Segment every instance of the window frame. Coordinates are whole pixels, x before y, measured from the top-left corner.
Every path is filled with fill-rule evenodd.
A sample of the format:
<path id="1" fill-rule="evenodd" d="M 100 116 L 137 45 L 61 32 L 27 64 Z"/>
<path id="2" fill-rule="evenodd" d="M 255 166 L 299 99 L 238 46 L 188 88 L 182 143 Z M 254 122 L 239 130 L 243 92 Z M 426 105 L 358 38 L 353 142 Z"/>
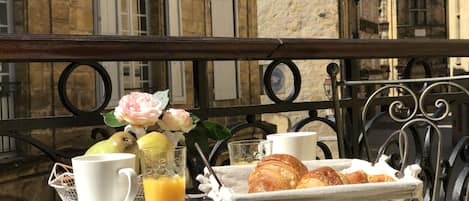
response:
<path id="1" fill-rule="evenodd" d="M 170 100 L 172 104 L 187 104 L 187 98 L 185 68 L 185 63 L 182 61 L 167 61 L 166 63 L 168 71 L 167 73 L 169 89 L 170 87 L 170 94 L 171 98 Z M 182 11 L 182 4 L 181 0 L 172 0 L 170 1 L 165 1 L 164 7 L 165 11 L 165 35 L 170 36 L 183 36 Z"/>
<path id="2" fill-rule="evenodd" d="M 5 33 L 13 33 L 13 9 L 12 0 L 0 0 L 0 4 L 5 4 L 6 10 L 6 18 L 7 16 L 6 23 L 8 24 L 4 25 L 0 24 L 0 28 L 3 27 L 5 28 L 6 26 L 7 32 Z M 0 33 L 2 33 L 1 31 Z"/>
<path id="3" fill-rule="evenodd" d="M 17 155 L 16 148 L 16 142 L 14 138 L 3 136 L 5 137 L 0 137 L 0 159 L 13 157 Z M 9 95 L 5 97 L 0 97 L 0 106 L 2 109 L 2 111 L 5 111 L 5 107 L 7 107 L 7 113 L 0 113 L 0 119 L 7 119 L 14 118 L 15 114 L 14 113 L 14 101 L 13 96 Z M 6 23 L 7 33 L 14 33 L 13 4 L 12 0 L 0 0 L 0 4 L 2 3 L 6 5 Z M 4 75 L 9 77 L 8 83 L 13 83 L 15 77 L 14 68 L 14 64 L 10 63 L 6 63 L 4 64 L 0 63 L 3 67 L 1 68 L 8 68 L 8 72 Z M 5 25 L 1 26 L 5 28 Z"/>
<path id="4" fill-rule="evenodd" d="M 428 4 L 427 0 L 412 0 L 417 4 L 415 8 L 410 1 L 408 5 L 409 15 L 409 25 L 414 26 L 424 26 L 428 25 Z M 419 23 L 419 17 L 422 13 L 424 17 L 424 21 L 423 23 Z"/>
<path id="5" fill-rule="evenodd" d="M 131 91 L 140 91 L 143 89 L 153 90 L 149 88 L 153 85 L 152 74 L 152 69 L 150 66 L 150 62 L 135 62 L 101 62 L 106 69 L 111 77 L 113 90 L 111 100 L 107 107 L 109 109 L 117 106 L 119 98 Z M 125 31 L 130 35 L 141 34 L 140 27 L 140 24 L 135 31 L 131 21 L 134 17 L 134 14 L 132 13 L 134 1 L 130 0 L 94 0 L 94 26 L 95 34 L 114 35 L 124 35 Z M 146 28 L 146 35 L 150 34 L 150 29 L 149 0 L 138 0 L 137 2 L 139 5 L 141 1 L 145 2 Z M 128 30 L 123 31 L 121 1 L 125 1 L 127 6 L 127 22 Z M 104 92 L 101 80 L 98 76 L 96 79 L 98 102 L 102 101 Z M 100 8 L 102 4 L 109 4 L 108 6 L 112 5 L 112 11 L 104 11 Z M 105 30 L 103 25 L 107 23 L 116 23 L 108 28 L 106 25 L 106 29 L 112 28 L 112 30 Z M 138 5 L 135 16 L 139 22 L 140 20 Z M 137 80 L 135 70 L 139 69 L 140 76 Z M 146 76 L 142 72 L 143 67 L 147 69 Z M 129 74 L 127 79 L 124 74 L 128 70 Z M 145 76 L 147 80 L 140 80 Z M 125 83 L 129 83 L 131 84 L 126 87 Z M 146 83 L 146 85 L 142 85 L 142 83 Z"/>
<path id="6" fill-rule="evenodd" d="M 150 31 L 149 18 L 150 20 L 149 11 L 149 0 L 137 0 L 137 5 L 133 4 L 133 0 L 117 0 L 116 6 L 117 28 L 117 35 L 131 35 L 142 36 L 149 35 Z M 123 94 L 129 93 L 129 92 L 148 88 L 148 91 L 152 85 L 152 80 L 150 76 L 152 75 L 152 69 L 148 61 L 138 61 L 136 62 L 119 62 L 118 64 L 121 69 L 121 76 L 119 80 L 122 84 Z M 128 29 L 124 29 L 123 18 L 122 1 L 126 1 L 127 13 L 127 25 Z M 145 18 L 145 25 L 146 31 L 141 30 L 141 23 L 140 18 L 144 16 Z M 141 14 L 139 7 L 142 1 L 145 3 L 145 14 Z M 137 28 L 135 31 L 134 16 L 137 20 Z M 139 71 L 140 76 L 136 79 L 137 71 Z M 125 74 L 127 70 L 128 67 L 128 75 Z M 133 13 L 134 7 L 136 12 L 137 13 Z M 147 79 L 141 79 L 145 77 L 145 73 Z M 146 71 L 142 70 L 146 67 Z"/>
<path id="7" fill-rule="evenodd" d="M 237 60 L 235 61 L 213 61 L 213 70 L 214 90 L 214 100 L 217 101 L 229 100 L 233 100 L 241 98 L 242 91 L 241 87 L 240 70 L 240 64 Z M 213 11 L 216 10 L 213 5 L 214 1 L 211 1 L 210 10 L 212 23 L 212 36 L 219 37 L 239 37 L 239 23 L 238 14 L 239 16 L 238 0 L 224 0 L 231 2 L 232 18 L 232 29 L 233 33 L 229 33 L 224 31 L 217 33 L 214 21 L 212 20 L 220 18 L 214 16 Z M 221 1 L 217 1 L 219 7 Z"/>

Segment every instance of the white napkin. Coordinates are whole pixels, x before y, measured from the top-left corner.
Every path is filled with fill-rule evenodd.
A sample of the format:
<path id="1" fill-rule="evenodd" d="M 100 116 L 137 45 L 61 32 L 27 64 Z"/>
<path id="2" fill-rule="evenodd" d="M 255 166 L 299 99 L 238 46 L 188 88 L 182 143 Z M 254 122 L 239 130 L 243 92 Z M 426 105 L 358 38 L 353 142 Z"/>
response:
<path id="1" fill-rule="evenodd" d="M 211 198 L 215 201 L 231 201 L 232 199 L 232 194 L 234 193 L 232 189 L 224 187 L 223 185 L 220 189 L 220 187 L 214 176 L 210 174 L 207 168 L 204 168 L 204 175 L 200 175 L 200 173 L 196 178 L 196 180 L 200 182 L 199 186 L 199 190 L 207 194 L 207 196 Z"/>

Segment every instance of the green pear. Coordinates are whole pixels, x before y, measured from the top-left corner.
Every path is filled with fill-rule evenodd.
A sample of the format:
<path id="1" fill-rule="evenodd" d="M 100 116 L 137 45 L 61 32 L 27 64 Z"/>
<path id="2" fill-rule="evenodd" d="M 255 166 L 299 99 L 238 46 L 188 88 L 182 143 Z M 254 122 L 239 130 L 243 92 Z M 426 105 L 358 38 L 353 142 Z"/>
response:
<path id="1" fill-rule="evenodd" d="M 108 139 L 100 141 L 93 145 L 86 151 L 85 155 L 99 154 L 104 153 L 134 153 L 135 155 L 136 149 L 136 141 L 135 137 L 128 133 L 122 132 L 118 132 L 114 134 Z"/>
<path id="2" fill-rule="evenodd" d="M 136 155 L 135 165 L 135 169 L 138 175 L 140 171 L 140 159 L 138 158 L 139 154 L 138 147 L 136 140 L 134 136 L 128 133 L 124 132 L 117 132 L 108 139 L 100 141 L 93 145 L 86 151 L 85 155 L 99 154 L 108 153 L 131 153 Z"/>

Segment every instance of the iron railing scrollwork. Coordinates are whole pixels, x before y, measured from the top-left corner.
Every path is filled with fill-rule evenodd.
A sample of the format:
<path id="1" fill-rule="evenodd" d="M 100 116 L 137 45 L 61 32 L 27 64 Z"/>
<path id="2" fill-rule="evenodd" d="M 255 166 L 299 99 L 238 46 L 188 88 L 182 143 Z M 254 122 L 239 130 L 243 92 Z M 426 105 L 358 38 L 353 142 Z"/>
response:
<path id="1" fill-rule="evenodd" d="M 294 101 L 298 96 L 300 92 L 301 88 L 301 76 L 300 72 L 298 68 L 294 62 L 290 60 L 274 60 L 274 61 L 270 63 L 264 73 L 264 81 L 263 79 L 266 94 L 270 99 L 276 103 L 290 103 Z M 293 74 L 293 84 L 294 90 L 290 92 L 290 94 L 283 100 L 278 97 L 275 93 L 272 86 L 272 74 L 275 68 L 276 68 L 280 65 L 278 64 L 285 64 Z"/>
<path id="2" fill-rule="evenodd" d="M 47 146 L 27 135 L 22 135 L 16 130 L 39 129 L 48 129 L 104 125 L 99 113 L 108 102 L 111 91 L 108 76 L 97 61 L 172 61 L 193 61 L 194 101 L 195 108 L 190 111 L 204 119 L 219 117 L 246 116 L 246 120 L 232 127 L 233 132 L 246 127 L 260 128 L 266 135 L 277 131 L 272 125 L 255 118 L 259 114 L 298 111 L 312 111 L 308 117 L 295 123 L 292 130 L 298 130 L 306 124 L 317 120 L 330 126 L 337 134 L 339 157 L 361 156 L 359 147 L 363 147 L 364 155 L 370 156 L 367 145 L 368 133 L 373 125 L 384 114 L 365 120 L 362 114 L 360 129 L 356 130 L 358 121 L 353 121 L 353 134 L 348 130 L 342 112 L 349 108 L 354 108 L 353 120 L 360 120 L 360 106 L 371 107 L 367 101 L 358 97 L 341 97 L 342 87 L 368 85 L 393 85 L 408 95 L 401 95 L 402 101 L 397 101 L 392 97 L 381 97 L 377 95 L 373 98 L 377 103 L 390 105 L 391 119 L 404 124 L 380 152 L 390 154 L 395 161 L 394 166 L 400 168 L 411 162 L 421 164 L 428 184 L 427 195 L 448 200 L 460 200 L 467 197 L 469 166 L 469 141 L 466 136 L 455 146 L 449 159 L 435 162 L 430 161 L 433 154 L 430 149 L 442 140 L 432 138 L 439 128 L 430 125 L 437 122 L 449 114 L 450 98 L 469 102 L 469 98 L 463 98 L 456 93 L 443 93 L 434 95 L 430 89 L 449 85 L 467 93 L 463 88 L 450 84 L 423 85 L 428 87 L 419 92 L 420 98 L 408 90 L 403 88 L 401 84 L 420 83 L 450 82 L 459 79 L 469 79 L 469 76 L 462 77 L 401 80 L 357 81 L 337 80 L 344 75 L 338 64 L 332 63 L 327 66 L 327 72 L 331 78 L 332 94 L 332 101 L 295 101 L 301 88 L 301 77 L 293 59 L 343 59 L 350 63 L 351 59 L 364 58 L 402 58 L 410 56 L 422 57 L 445 56 L 469 56 L 469 40 L 391 40 L 323 39 L 227 38 L 187 37 L 143 37 L 121 36 L 76 36 L 54 35 L 0 35 L 0 62 L 73 62 L 62 73 L 58 88 L 61 101 L 72 115 L 66 116 L 9 119 L 0 121 L 0 136 L 10 136 L 27 142 L 43 151 L 51 160 L 56 161 L 69 156 Z M 213 60 L 273 60 L 263 78 L 267 94 L 275 104 L 271 104 L 223 107 L 211 107 L 209 79 L 206 63 Z M 68 77 L 78 65 L 88 65 L 99 73 L 104 82 L 106 95 L 104 103 L 91 111 L 83 111 L 75 107 L 68 99 L 66 85 Z M 269 79 L 269 73 L 280 64 L 286 64 L 294 76 L 294 90 L 284 99 L 280 99 L 274 92 Z M 315 111 L 333 108 L 335 113 L 335 122 L 325 121 L 323 117 L 318 117 Z M 219 151 L 227 141 L 219 141 L 210 154 L 212 162 L 220 155 Z M 405 162 L 408 152 L 402 151 L 410 146 L 423 147 L 415 151 L 413 161 Z M 413 139 L 413 144 L 406 146 L 402 144 L 399 137 L 404 138 L 404 132 L 407 138 Z M 105 137 L 109 135 L 103 130 L 93 128 L 92 135 L 96 136 L 100 133 Z M 423 141 L 415 140 L 423 135 L 419 132 L 423 126 L 426 130 Z M 432 102 L 437 109 L 427 110 L 428 102 Z M 398 151 L 393 154 L 390 146 L 396 146 Z M 348 70 L 356 72 L 353 66 L 347 66 Z M 408 103 L 414 104 L 409 108 Z M 416 62 L 409 62 L 412 66 Z M 438 168 L 441 163 L 441 172 Z"/>
<path id="3" fill-rule="evenodd" d="M 92 114 L 98 113 L 104 110 L 107 106 L 111 98 L 112 92 L 112 84 L 111 79 L 105 68 L 100 64 L 96 62 L 73 62 L 67 66 L 62 72 L 59 79 L 58 86 L 58 91 L 60 99 L 64 107 L 73 114 L 78 116 L 83 115 Z M 101 104 L 94 109 L 90 111 L 84 111 L 80 109 L 73 105 L 67 94 L 67 86 L 68 86 L 67 82 L 73 71 L 79 67 L 83 67 L 84 66 L 90 67 L 96 71 L 101 78 L 102 79 L 105 93 L 104 96 L 104 100 Z"/>
<path id="4" fill-rule="evenodd" d="M 442 133 L 436 123 L 448 117 L 450 109 L 450 102 L 443 97 L 428 100 L 429 95 L 436 88 L 444 86 L 448 89 L 455 88 L 467 96 L 469 96 L 469 91 L 465 88 L 457 83 L 451 82 L 451 79 L 461 79 L 461 77 L 455 78 L 448 78 L 450 81 L 442 81 L 441 78 L 437 78 L 438 82 L 429 85 L 418 94 L 403 84 L 407 83 L 424 82 L 431 82 L 436 80 L 432 78 L 415 80 L 400 80 L 402 84 L 398 85 L 388 81 L 391 85 L 386 85 L 386 82 L 364 81 L 360 84 L 385 84 L 370 95 L 364 105 L 361 115 L 361 136 L 358 143 L 365 152 L 364 157 L 370 159 L 372 158 L 368 141 L 369 137 L 368 131 L 371 126 L 368 122 L 367 116 L 371 108 L 377 105 L 373 103 L 377 98 L 389 93 L 391 89 L 398 89 L 402 92 L 410 95 L 411 99 L 405 102 L 398 97 L 388 105 L 387 113 L 392 121 L 396 122 L 401 124 L 399 130 L 391 134 L 378 151 L 376 161 L 381 155 L 390 150 L 390 146 L 398 145 L 399 154 L 388 153 L 394 157 L 398 155 L 400 163 L 392 164 L 402 171 L 406 164 L 419 164 L 422 168 L 421 178 L 424 182 L 425 189 L 425 200 L 442 200 L 449 196 L 453 196 L 452 200 L 458 200 L 462 197 L 461 193 L 467 185 L 469 174 L 465 173 L 458 174 L 456 179 L 452 173 L 456 158 L 466 159 L 461 143 L 468 144 L 466 137 L 455 147 L 451 156 L 448 161 L 442 158 Z M 408 149 L 410 145 L 415 148 L 413 161 L 408 161 L 410 157 Z M 453 192 L 447 191 L 451 181 L 455 187 Z M 432 105 L 437 108 L 430 112 L 428 111 L 428 105 Z M 423 135 L 418 132 L 418 128 L 425 128 Z M 383 116 L 382 112 L 373 117 L 373 122 L 379 116 Z M 359 85 L 361 82 L 355 81 L 347 84 Z M 422 135 L 424 138 L 424 143 L 419 142 Z M 411 137 L 413 144 L 409 144 L 409 137 Z M 432 150 L 436 143 L 436 152 Z M 442 187 L 443 191 L 439 192 Z M 410 133 L 406 133 L 409 129 Z"/>
<path id="5" fill-rule="evenodd" d="M 96 116 L 100 116 L 100 114 L 108 104 L 111 98 L 112 88 L 111 80 L 109 75 L 102 65 L 96 62 L 71 62 L 61 73 L 58 83 L 58 94 L 62 104 L 69 112 L 73 114 L 72 118 L 84 118 Z M 104 100 L 101 104 L 91 111 L 84 111 L 75 106 L 69 98 L 67 94 L 67 82 L 74 70 L 82 66 L 87 66 L 95 70 L 102 79 L 105 93 Z M 31 145 L 43 153 L 53 162 L 57 162 L 69 159 L 74 156 L 55 149 L 48 145 L 28 135 L 21 134 L 13 130 L 5 130 L 0 133 L 0 137 L 2 136 L 14 138 Z M 95 128 L 90 135 L 95 140 L 97 133 L 101 133 L 104 138 L 110 137 L 106 131 Z M 91 125 L 102 125 L 103 121 L 100 121 L 91 123 Z"/>

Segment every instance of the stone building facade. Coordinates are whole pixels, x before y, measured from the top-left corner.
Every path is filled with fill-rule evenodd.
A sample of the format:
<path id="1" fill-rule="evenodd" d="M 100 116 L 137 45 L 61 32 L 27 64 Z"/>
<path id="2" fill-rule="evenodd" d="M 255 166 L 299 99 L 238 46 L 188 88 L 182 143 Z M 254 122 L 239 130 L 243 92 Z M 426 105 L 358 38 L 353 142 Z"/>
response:
<path id="1" fill-rule="evenodd" d="M 98 0 L 9 0 L 12 6 L 14 33 L 21 34 L 52 34 L 83 35 L 100 34 L 98 19 L 102 20 L 106 16 L 96 16 L 97 5 L 100 5 Z M 4 158 L 0 156 L 2 170 L 0 174 L 0 201 L 43 201 L 58 200 L 53 189 L 47 186 L 47 179 L 53 164 L 37 150 L 20 142 L 16 142 L 14 154 Z M 58 96 L 57 87 L 58 81 L 62 71 L 68 63 L 14 63 L 14 69 L 15 79 L 20 85 L 14 93 L 15 104 L 14 108 L 15 118 L 24 117 L 28 118 L 65 115 L 71 115 L 62 105 Z M 211 8 L 212 2 L 208 0 L 177 0 L 181 15 L 179 19 L 183 31 L 178 35 L 187 36 L 212 36 Z M 42 142 L 59 150 L 83 150 L 97 141 L 90 138 L 91 128 L 68 128 L 62 129 L 24 130 L 20 134 L 29 135 Z M 260 91 L 258 65 L 256 61 L 239 61 L 237 74 L 250 76 L 239 76 L 238 93 L 236 97 L 211 102 L 212 106 L 255 104 L 260 102 L 259 97 Z M 93 109 L 100 101 L 96 98 L 98 82 L 89 81 L 95 79 L 95 72 L 90 68 L 83 67 L 76 70 L 67 82 L 68 86 L 67 90 L 70 99 L 79 109 Z M 241 37 L 257 37 L 257 14 L 255 1 L 247 0 L 239 0 L 232 6 L 236 6 L 236 36 Z M 146 2 L 147 19 L 149 20 L 147 33 L 143 34 L 141 29 L 138 35 L 166 35 L 165 14 L 166 0 L 141 0 Z M 149 72 L 152 77 L 151 86 L 146 86 L 149 91 L 161 90 L 169 87 L 168 68 L 164 62 L 152 62 L 148 65 L 157 70 Z M 183 69 L 185 84 L 185 100 L 179 102 L 175 107 L 190 108 L 194 106 L 193 97 L 193 88 L 192 66 L 191 62 L 185 62 Z M 214 67 L 209 62 L 209 88 L 214 88 Z M 218 118 L 217 121 L 229 124 L 233 119 Z M 215 96 L 213 91 L 209 89 L 209 96 L 213 101 Z M 126 0 L 119 0 L 119 2 L 127 2 L 128 7 L 134 1 Z M 106 2 L 110 0 L 99 0 Z"/>
<path id="2" fill-rule="evenodd" d="M 415 38 L 419 39 L 423 38 L 432 39 L 444 39 L 448 38 L 447 26 L 447 18 L 446 1 L 434 0 L 414 0 L 410 1 L 396 1 L 397 11 L 397 38 L 402 39 Z M 424 61 L 431 66 L 431 72 L 422 65 L 416 65 L 415 67 L 406 70 L 405 66 L 411 60 L 407 59 L 399 59 L 398 70 L 400 78 L 413 78 L 424 77 L 427 75 L 432 77 L 449 76 L 449 71 L 447 58 L 415 58 Z"/>
<path id="3" fill-rule="evenodd" d="M 321 38 L 326 39 L 339 38 L 339 23 L 338 4 L 337 0 L 325 0 L 321 1 L 301 0 L 257 0 L 258 16 L 258 37 L 281 38 Z M 326 66 L 332 62 L 339 62 L 334 60 L 294 60 L 300 71 L 302 80 L 300 93 L 296 101 L 313 101 L 328 100 L 324 87 L 324 83 L 328 77 L 326 70 Z M 295 123 L 308 116 L 308 111 L 302 112 L 290 112 L 274 114 L 263 114 L 263 120 L 276 124 L 279 132 L 286 132 Z M 290 93 L 293 88 L 293 79 L 290 71 L 285 67 L 279 67 L 279 76 L 284 80 L 276 91 L 280 97 L 285 97 Z M 335 135 L 330 128 L 321 123 L 312 123 L 302 129 L 302 131 L 314 131 L 320 134 L 321 137 L 329 137 L 331 140 L 329 144 L 335 147 L 334 140 Z M 331 110 L 320 110 L 318 116 L 324 116 L 333 114 Z M 261 103 L 269 103 L 273 102 L 264 94 L 261 98 Z M 267 66 L 270 61 L 264 61 L 261 65 Z"/>
<path id="4" fill-rule="evenodd" d="M 236 0 L 236 37 L 307 38 L 340 38 L 339 0 Z M 387 39 L 423 37 L 430 38 L 446 38 L 445 5 L 436 0 L 414 0 L 402 1 L 397 5 L 397 0 L 360 0 L 359 5 L 359 34 L 360 38 Z M 99 33 L 96 12 L 96 0 L 7 0 L 12 3 L 14 33 L 43 34 L 70 34 L 89 35 Z M 61 104 L 57 92 L 57 85 L 60 74 L 67 64 L 63 63 L 16 63 L 14 69 L 15 78 L 20 84 L 14 94 L 15 105 L 14 110 L 15 118 L 28 117 L 39 117 L 70 114 Z M 34 148 L 17 143 L 16 152 L 21 153 L 22 158 L 6 159 L 0 157 L 0 201 L 25 201 L 58 200 L 53 190 L 46 185 L 49 172 L 52 164 Z M 261 91 L 262 69 L 271 61 L 239 61 L 237 70 L 238 76 L 235 98 L 216 98 L 215 90 L 209 90 L 209 98 L 212 106 L 224 106 L 266 103 L 272 103 Z M 212 24 L 212 0 L 173 0 L 179 2 L 181 12 L 180 21 L 182 29 L 178 35 L 187 36 L 212 36 L 214 32 Z M 69 128 L 20 131 L 25 135 L 30 135 L 44 143 L 61 150 L 68 149 L 84 149 L 96 141 L 90 138 L 92 128 Z M 299 68 L 302 76 L 302 89 L 297 101 L 317 101 L 330 99 L 324 88 L 327 83 L 326 65 L 336 60 L 295 61 Z M 83 82 L 88 78 L 96 76 L 91 69 L 83 68 L 75 72 L 69 81 L 70 100 L 77 106 L 84 109 L 89 109 L 99 103 L 95 96 L 97 88 L 95 82 Z M 362 73 L 364 79 L 400 78 L 407 60 L 362 60 Z M 147 35 L 166 35 L 168 29 L 165 23 L 165 0 L 147 0 L 148 26 Z M 297 121 L 307 116 L 307 112 L 292 112 L 272 115 L 263 115 L 261 119 L 276 124 L 279 132 L 287 131 Z M 145 87 L 151 91 L 169 88 L 171 81 L 168 76 L 169 70 L 164 62 L 152 62 L 147 65 L 160 70 L 151 72 L 152 84 Z M 174 106 L 188 108 L 193 107 L 192 64 L 184 61 L 183 66 L 185 97 Z M 285 96 L 291 91 L 291 74 L 284 68 L 279 68 L 278 75 L 285 79 L 275 88 L 279 94 Z M 335 134 L 323 124 L 311 124 L 303 130 L 315 131 L 327 139 Z M 446 62 L 442 59 L 432 59 L 431 64 L 438 69 L 431 74 L 437 76 L 445 75 L 447 71 Z M 209 62 L 209 89 L 215 89 L 215 67 Z M 215 118 L 213 119 L 228 125 L 245 117 Z M 332 110 L 320 110 L 319 116 L 332 115 Z M 392 10 L 390 5 L 396 5 L 397 9 Z M 332 140 L 329 144 L 336 147 Z M 417 69 L 417 75 L 423 73 Z M 423 10 L 425 14 L 417 13 Z"/>

